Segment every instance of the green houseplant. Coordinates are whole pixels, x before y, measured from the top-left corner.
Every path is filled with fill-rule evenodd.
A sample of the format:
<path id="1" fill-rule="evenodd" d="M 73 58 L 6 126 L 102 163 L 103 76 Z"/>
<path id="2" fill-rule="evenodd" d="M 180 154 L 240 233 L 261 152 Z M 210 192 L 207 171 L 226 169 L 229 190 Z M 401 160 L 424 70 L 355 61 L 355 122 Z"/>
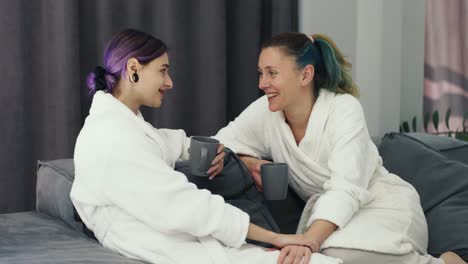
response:
<path id="1" fill-rule="evenodd" d="M 423 119 L 423 128 L 426 133 L 428 133 L 428 127 L 431 117 L 433 125 L 436 132 L 431 132 L 432 134 L 443 135 L 456 138 L 461 140 L 468 141 L 468 128 L 465 124 L 468 117 L 468 113 L 465 113 L 463 117 L 462 126 L 455 129 L 450 127 L 451 110 L 452 109 L 448 108 L 445 114 L 445 126 L 447 127 L 447 131 L 439 131 L 440 123 L 440 119 L 438 110 L 435 110 L 432 115 L 428 112 L 425 113 Z M 400 126 L 400 132 L 412 132 L 410 131 L 416 132 L 417 122 L 417 118 L 413 116 L 411 123 L 411 129 L 408 121 L 404 121 Z"/>

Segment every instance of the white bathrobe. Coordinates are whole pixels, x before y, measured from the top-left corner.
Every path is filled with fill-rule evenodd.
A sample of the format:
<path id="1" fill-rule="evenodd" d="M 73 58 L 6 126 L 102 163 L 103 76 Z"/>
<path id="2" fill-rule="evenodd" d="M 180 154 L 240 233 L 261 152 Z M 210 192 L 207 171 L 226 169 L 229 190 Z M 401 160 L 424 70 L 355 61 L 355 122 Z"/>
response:
<path id="1" fill-rule="evenodd" d="M 173 170 L 176 159 L 187 159 L 189 140 L 182 130 L 156 129 L 144 120 L 140 113 L 136 115 L 112 95 L 97 91 L 94 97 L 90 112 L 76 142 L 74 157 L 75 167 L 75 178 L 71 192 L 71 199 L 82 219 L 104 246 L 129 257 L 159 264 L 172 263 L 276 263 L 279 251 L 267 252 L 261 248 L 245 244 L 249 223 L 249 216 L 239 209 L 227 204 L 221 196 L 211 194 L 206 190 L 198 190 L 194 184 L 188 182 L 186 176 Z M 341 263 L 337 260 L 320 262 L 321 255 L 316 254 L 314 264 Z"/>
<path id="2" fill-rule="evenodd" d="M 418 195 L 412 186 L 397 176 L 389 173 L 382 165 L 382 161 L 375 146 L 369 136 L 362 107 L 357 99 L 348 94 L 340 95 L 322 89 L 311 113 L 304 138 L 297 145 L 282 111 L 270 112 L 266 95 L 254 102 L 215 136 L 235 152 L 258 157 L 268 157 L 277 162 L 286 162 L 289 166 L 290 175 L 289 184 L 307 203 L 301 218 L 298 232 L 304 232 L 315 219 L 327 220 L 340 227 L 322 244 L 322 249 L 332 247 L 366 250 L 394 254 L 404 254 L 415 251 L 425 255 L 428 242 L 427 226 Z"/>

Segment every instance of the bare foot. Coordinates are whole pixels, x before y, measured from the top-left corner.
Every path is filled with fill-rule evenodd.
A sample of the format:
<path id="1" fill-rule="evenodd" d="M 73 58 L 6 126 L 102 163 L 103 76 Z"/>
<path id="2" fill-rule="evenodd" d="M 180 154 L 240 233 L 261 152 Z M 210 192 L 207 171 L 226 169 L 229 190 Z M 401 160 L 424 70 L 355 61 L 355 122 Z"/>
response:
<path id="1" fill-rule="evenodd" d="M 467 264 L 463 259 L 453 252 L 445 252 L 439 257 L 444 260 L 445 264 Z"/>

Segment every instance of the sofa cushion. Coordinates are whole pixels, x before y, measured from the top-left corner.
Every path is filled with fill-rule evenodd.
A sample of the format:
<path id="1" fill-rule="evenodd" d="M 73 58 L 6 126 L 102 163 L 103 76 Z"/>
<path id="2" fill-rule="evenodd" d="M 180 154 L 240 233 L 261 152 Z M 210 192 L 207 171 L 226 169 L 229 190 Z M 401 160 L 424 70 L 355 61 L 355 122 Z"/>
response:
<path id="1" fill-rule="evenodd" d="M 465 163 L 463 164 L 468 164 L 468 145 L 464 145 L 466 146 L 455 147 L 447 149 L 444 149 L 440 150 L 442 153 L 446 155 L 449 159 L 459 161 Z"/>
<path id="2" fill-rule="evenodd" d="M 74 164 L 72 159 L 59 159 L 61 160 L 45 161 L 38 161 L 37 166 L 36 206 L 36 210 L 50 216 L 61 220 L 75 230 L 82 231 L 83 227 L 81 223 L 75 220 L 74 215 L 74 209 L 70 197 L 70 193 L 74 176 Z"/>
<path id="3" fill-rule="evenodd" d="M 415 138 L 434 149 L 435 149 L 447 156 L 450 160 L 456 160 L 468 164 L 468 142 L 460 140 L 446 136 L 438 135 L 423 133 L 407 133 L 408 136 Z"/>
<path id="4" fill-rule="evenodd" d="M 389 171 L 399 176 L 414 186 L 419 193 L 428 224 L 429 234 L 429 242 L 428 253 L 437 256 L 448 250 L 456 252 L 468 261 L 468 237 L 467 233 L 468 227 L 468 165 L 457 161 L 451 160 L 441 153 L 413 137 L 408 135 L 397 133 L 391 133 L 384 137 L 379 147 L 379 152 L 383 159 L 384 165 Z"/>
<path id="5" fill-rule="evenodd" d="M 90 239 L 61 222 L 50 216 L 37 212 L 23 212 L 25 213 L 0 214 L 0 263 L 22 264 L 25 263 L 31 264 L 48 263 L 52 264 L 65 263 L 87 264 L 90 263 L 96 264 L 125 263 L 131 264 L 136 263 L 143 263 L 120 255 L 109 250 L 100 245 L 97 241 Z"/>

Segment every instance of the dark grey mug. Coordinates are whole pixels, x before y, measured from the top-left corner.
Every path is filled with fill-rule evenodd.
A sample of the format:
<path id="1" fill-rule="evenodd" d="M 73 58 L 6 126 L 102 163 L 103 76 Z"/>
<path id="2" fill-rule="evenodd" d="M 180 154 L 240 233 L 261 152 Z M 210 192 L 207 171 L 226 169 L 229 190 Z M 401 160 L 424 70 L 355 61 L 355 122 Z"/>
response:
<path id="1" fill-rule="evenodd" d="M 266 200 L 282 200 L 286 199 L 288 188 L 288 178 L 289 174 L 288 165 L 285 163 L 266 163 L 261 165 L 261 172 L 262 184 L 264 196 Z"/>
<path id="2" fill-rule="evenodd" d="M 209 176 L 207 172 L 211 166 L 212 161 L 216 156 L 219 145 L 219 141 L 213 138 L 200 136 L 195 136 L 191 138 L 189 151 L 190 169 L 192 174 L 205 177 Z"/>

